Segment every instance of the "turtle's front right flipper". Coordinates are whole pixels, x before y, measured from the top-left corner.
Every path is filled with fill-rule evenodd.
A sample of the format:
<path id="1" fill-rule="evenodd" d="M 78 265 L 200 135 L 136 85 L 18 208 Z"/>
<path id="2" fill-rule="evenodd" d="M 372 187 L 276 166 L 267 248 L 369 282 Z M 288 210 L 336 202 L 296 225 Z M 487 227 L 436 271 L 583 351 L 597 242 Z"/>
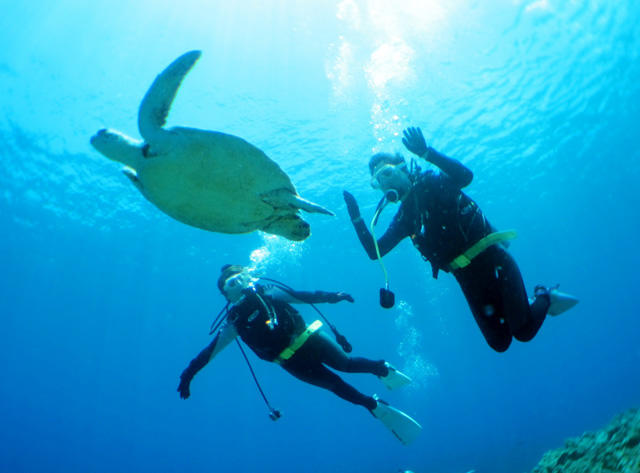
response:
<path id="1" fill-rule="evenodd" d="M 284 188 L 279 188 L 267 192 L 260 195 L 261 199 L 266 203 L 277 209 L 286 209 L 284 213 L 289 213 L 291 208 L 296 209 L 295 212 L 299 209 L 311 213 L 320 213 L 333 216 L 336 214 L 317 204 L 311 202 L 294 193 L 290 189 Z"/>
<path id="2" fill-rule="evenodd" d="M 195 50 L 186 53 L 175 60 L 165 69 L 158 75 L 147 92 L 140 106 L 138 117 L 138 125 L 140 133 L 147 142 L 152 141 L 154 136 L 164 126 L 169 110 L 183 79 L 201 55 L 201 51 Z"/>
<path id="3" fill-rule="evenodd" d="M 310 213 L 319 213 L 328 215 L 335 216 L 335 214 L 329 210 L 317 204 L 311 202 L 303 198 L 298 195 L 292 195 L 291 197 L 293 206 L 300 209 Z"/>

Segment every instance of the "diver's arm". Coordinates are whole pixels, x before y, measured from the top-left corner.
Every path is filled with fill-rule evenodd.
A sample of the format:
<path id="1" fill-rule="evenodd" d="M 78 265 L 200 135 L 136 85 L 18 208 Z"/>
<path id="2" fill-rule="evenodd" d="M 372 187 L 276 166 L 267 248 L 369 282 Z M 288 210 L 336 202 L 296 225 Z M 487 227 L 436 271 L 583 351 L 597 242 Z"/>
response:
<path id="1" fill-rule="evenodd" d="M 370 259 L 377 259 L 377 255 L 374 240 L 365 223 L 361 215 L 357 202 L 352 194 L 345 190 L 343 193 L 348 212 L 357 235 L 362 245 Z M 403 229 L 402 218 L 397 217 L 403 214 L 402 210 L 397 213 L 391 225 L 380 239 L 377 240 L 380 256 L 383 256 L 391 250 L 404 238 L 410 234 Z"/>
<path id="2" fill-rule="evenodd" d="M 345 300 L 351 302 L 355 302 L 352 296 L 344 292 L 306 291 L 300 291 L 292 289 L 273 286 L 265 287 L 265 293 L 278 300 L 289 303 L 336 303 Z"/>
<path id="3" fill-rule="evenodd" d="M 442 171 L 450 178 L 453 184 L 460 188 L 465 187 L 470 184 L 473 178 L 473 172 L 465 166 L 459 161 L 448 157 L 437 151 L 433 147 L 428 147 L 421 131 L 419 127 L 409 127 L 402 132 L 404 136 L 402 142 L 409 151 L 419 156 L 438 167 Z"/>
<path id="4" fill-rule="evenodd" d="M 226 322 L 218 332 L 211 343 L 200 352 L 189 364 L 183 371 L 180 377 L 180 382 L 177 390 L 180 394 L 180 398 L 187 399 L 190 395 L 190 383 L 195 374 L 199 371 L 232 341 L 237 337 L 237 331 L 232 323 Z"/>
<path id="5" fill-rule="evenodd" d="M 217 342 L 213 348 L 209 356 L 208 362 L 212 360 L 219 353 L 231 343 L 238 335 L 237 329 L 233 323 L 227 320 L 223 325 L 218 332 L 214 341 L 217 339 Z"/>
<path id="6" fill-rule="evenodd" d="M 421 157 L 433 164 L 449 176 L 453 184 L 460 188 L 465 187 L 470 184 L 473 178 L 473 174 L 471 170 L 465 166 L 460 161 L 447 157 L 433 148 L 429 147 L 425 153 Z"/>
<path id="7" fill-rule="evenodd" d="M 408 234 L 403 229 L 401 224 L 395 218 L 384 234 L 377 240 L 378 248 L 381 257 L 385 255 L 401 242 Z M 354 228 L 359 239 L 369 258 L 373 260 L 378 258 L 373 238 L 362 218 L 352 221 Z"/>

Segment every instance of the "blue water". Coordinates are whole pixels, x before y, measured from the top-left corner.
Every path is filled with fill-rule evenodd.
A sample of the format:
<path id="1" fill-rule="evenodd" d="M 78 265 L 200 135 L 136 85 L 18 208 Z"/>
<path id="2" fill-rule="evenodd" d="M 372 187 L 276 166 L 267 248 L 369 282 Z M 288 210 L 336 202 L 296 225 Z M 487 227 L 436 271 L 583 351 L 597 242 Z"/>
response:
<path id="1" fill-rule="evenodd" d="M 637 141 L 640 112 L 640 3 L 633 1 L 354 1 L 197 2 L 35 0 L 4 5 L 0 23 L 0 305 L 0 471 L 14 472 L 390 472 L 406 467 L 418 473 L 501 473 L 530 471 L 546 450 L 561 446 L 565 438 L 605 425 L 617 412 L 640 404 L 640 323 L 637 310 L 640 153 Z M 373 151 L 403 151 L 399 136 L 405 126 L 421 126 L 430 144 L 470 166 L 476 178 L 468 190 L 498 228 L 516 228 L 520 235 L 511 247 L 528 286 L 559 283 L 582 300 L 574 310 L 546 322 L 532 343 L 516 343 L 501 355 L 487 347 L 454 280 L 445 273 L 436 281 L 407 240 L 385 259 L 398 304 L 386 312 L 376 302 L 383 273 L 362 251 L 347 217 L 341 190 L 354 192 L 369 219 L 379 197 L 369 185 L 366 162 Z M 260 234 L 228 235 L 210 233 L 175 222 L 147 202 L 112 163 L 89 146 L 89 137 L 104 125 L 137 137 L 137 106 L 156 74 L 183 52 L 200 48 L 204 55 L 182 85 L 169 117 L 169 124 L 218 130 L 238 135 L 260 147 L 286 170 L 302 195 L 334 210 L 338 216 L 308 215 L 314 234 L 298 244 Z M 387 392 L 372 375 L 344 375 L 364 393 L 378 392 L 424 424 L 422 436 L 405 448 L 367 412 L 319 389 L 297 382 L 278 367 L 251 357 L 268 397 L 285 415 L 272 423 L 236 347 L 231 346 L 194 379 L 191 399 L 182 402 L 175 391 L 181 370 L 208 341 L 208 326 L 224 302 L 214 286 L 222 263 L 248 264 L 299 289 L 344 290 L 354 295 L 357 303 L 326 306 L 325 312 L 349 338 L 356 354 L 388 359 L 413 376 L 414 384 L 401 392 Z"/>

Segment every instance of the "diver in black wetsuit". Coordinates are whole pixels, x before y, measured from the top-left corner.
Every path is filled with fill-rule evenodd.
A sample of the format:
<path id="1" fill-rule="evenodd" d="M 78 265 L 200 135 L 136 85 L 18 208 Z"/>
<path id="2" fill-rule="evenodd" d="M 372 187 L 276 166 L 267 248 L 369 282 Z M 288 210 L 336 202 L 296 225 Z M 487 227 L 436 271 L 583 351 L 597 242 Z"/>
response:
<path id="1" fill-rule="evenodd" d="M 506 351 L 514 337 L 520 341 L 529 341 L 537 334 L 549 310 L 555 316 L 572 305 L 565 296 L 564 305 L 558 301 L 556 311 L 551 307 L 561 293 L 543 286 L 536 286 L 534 300 L 530 305 L 518 266 L 505 247 L 507 240 L 515 236 L 514 232 L 496 232 L 476 203 L 461 190 L 473 180 L 473 173 L 461 163 L 442 154 L 427 145 L 420 128 L 409 128 L 404 131 L 403 143 L 408 150 L 439 168 L 440 172 L 428 171 L 410 173 L 402 155 L 379 153 L 370 158 L 369 166 L 372 177 L 372 185 L 385 193 L 380 209 L 388 202 L 400 202 L 400 207 L 388 229 L 377 242 L 380 257 L 389 252 L 404 238 L 409 237 L 422 256 L 431 263 L 433 277 L 437 278 L 439 271 L 451 272 L 458 282 L 467 300 L 474 317 L 488 344 L 498 352 Z M 348 191 L 343 192 L 348 211 L 360 241 L 371 259 L 377 259 L 376 244 L 362 218 L 355 198 Z"/>
<path id="2" fill-rule="evenodd" d="M 218 353 L 239 335 L 242 339 L 261 359 L 277 363 L 296 378 L 331 391 L 343 399 L 366 408 L 390 429 L 403 432 L 399 437 L 401 441 L 409 443 L 415 437 L 417 424 L 407 416 L 376 397 L 362 394 L 326 367 L 349 373 L 370 373 L 378 376 L 389 389 L 399 387 L 411 381 L 408 377 L 383 360 L 376 361 L 360 357 L 350 357 L 320 329 L 322 324 L 319 320 L 307 325 L 302 317 L 289 303 L 353 302 L 353 298 L 348 294 L 341 292 L 336 293 L 319 291 L 311 292 L 284 290 L 276 285 L 261 285 L 242 266 L 224 265 L 217 286 L 230 304 L 226 320 L 216 334 L 213 341 L 196 356 L 181 374 L 178 389 L 181 398 L 186 399 L 190 396 L 190 384 L 193 377 Z"/>

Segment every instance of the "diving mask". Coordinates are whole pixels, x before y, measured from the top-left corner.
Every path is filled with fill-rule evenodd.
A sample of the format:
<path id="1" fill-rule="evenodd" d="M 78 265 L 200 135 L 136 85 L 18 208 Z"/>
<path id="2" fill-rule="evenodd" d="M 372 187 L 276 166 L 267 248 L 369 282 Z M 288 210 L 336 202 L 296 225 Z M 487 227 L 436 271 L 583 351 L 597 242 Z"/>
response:
<path id="1" fill-rule="evenodd" d="M 388 183 L 392 183 L 396 180 L 393 178 L 401 173 L 407 174 L 407 167 L 405 162 L 400 164 L 384 164 L 377 167 L 372 174 L 371 185 L 374 189 L 385 189 L 389 188 Z"/>
<path id="2" fill-rule="evenodd" d="M 231 302 L 237 302 L 242 296 L 244 291 L 248 289 L 254 289 L 257 279 L 251 277 L 249 273 L 243 271 L 228 278 L 223 285 L 223 292 L 228 300 Z"/>

